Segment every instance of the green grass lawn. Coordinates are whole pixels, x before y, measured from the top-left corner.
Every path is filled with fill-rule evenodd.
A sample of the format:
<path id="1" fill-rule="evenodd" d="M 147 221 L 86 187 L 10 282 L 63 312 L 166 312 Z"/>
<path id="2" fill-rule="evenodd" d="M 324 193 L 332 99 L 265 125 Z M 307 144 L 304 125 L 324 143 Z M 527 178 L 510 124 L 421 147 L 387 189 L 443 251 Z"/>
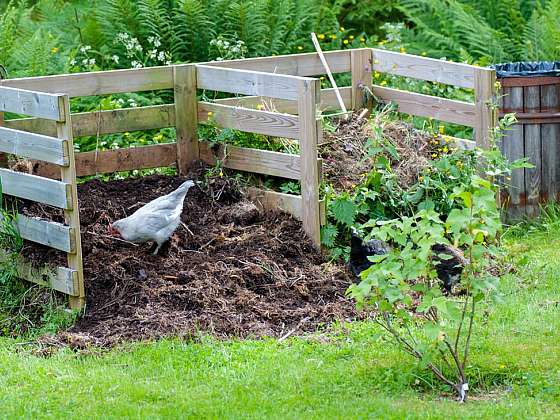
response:
<path id="1" fill-rule="evenodd" d="M 418 370 L 413 360 L 389 343 L 376 339 L 377 328 L 370 323 L 339 326 L 332 333 L 305 338 L 292 338 L 280 343 L 274 340 L 218 342 L 204 337 L 194 342 L 164 341 L 151 344 L 130 345 L 101 355 L 77 355 L 65 350 L 49 358 L 34 357 L 29 350 L 11 340 L 0 341 L 0 418 L 29 417 L 106 417 L 302 418 L 560 418 L 560 228 L 550 233 L 537 232 L 509 240 L 508 245 L 512 260 L 519 265 L 519 271 L 503 278 L 504 303 L 488 309 L 477 325 L 469 370 L 471 387 L 477 389 L 469 402 L 461 405 L 442 393 L 443 388 L 432 382 L 432 376 Z"/>

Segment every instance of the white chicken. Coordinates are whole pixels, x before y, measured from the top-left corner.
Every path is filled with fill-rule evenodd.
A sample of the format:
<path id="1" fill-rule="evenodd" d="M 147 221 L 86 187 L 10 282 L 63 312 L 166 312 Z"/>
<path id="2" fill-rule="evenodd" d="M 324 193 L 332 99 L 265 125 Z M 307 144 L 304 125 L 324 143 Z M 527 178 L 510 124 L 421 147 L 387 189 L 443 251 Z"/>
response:
<path id="1" fill-rule="evenodd" d="M 157 254 L 161 246 L 168 240 L 179 225 L 184 200 L 188 191 L 196 182 L 189 180 L 185 182 L 174 191 L 164 196 L 159 197 L 140 208 L 130 216 L 116 221 L 109 225 L 109 231 L 111 235 L 118 236 L 127 241 L 135 243 L 142 243 L 150 241 L 154 241 L 157 245 L 153 255 Z"/>

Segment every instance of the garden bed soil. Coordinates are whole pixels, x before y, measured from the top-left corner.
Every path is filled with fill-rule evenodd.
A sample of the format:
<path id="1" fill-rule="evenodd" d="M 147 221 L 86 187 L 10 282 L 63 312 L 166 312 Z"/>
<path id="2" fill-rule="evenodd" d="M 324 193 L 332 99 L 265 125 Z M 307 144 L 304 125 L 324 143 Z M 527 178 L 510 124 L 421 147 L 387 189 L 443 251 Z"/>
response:
<path id="1" fill-rule="evenodd" d="M 133 212 L 140 205 L 177 188 L 186 178 L 154 175 L 141 178 L 107 182 L 92 180 L 78 186 L 87 301 L 85 313 L 74 326 L 56 336 L 43 338 L 44 342 L 81 348 L 92 345 L 111 346 L 124 341 L 149 340 L 169 336 L 191 336 L 201 332 L 220 337 L 282 337 L 292 333 L 312 332 L 336 320 L 352 319 L 357 316 L 353 302 L 344 296 L 351 279 L 345 267 L 327 262 L 304 235 L 301 223 L 282 213 L 258 211 L 254 205 L 244 199 L 235 184 L 226 178 L 215 178 L 200 187 L 192 187 L 186 198 L 182 218 L 183 223 L 157 257 L 150 254 L 150 243 L 136 246 L 113 239 L 107 235 L 108 224 Z M 28 242 L 24 249 L 24 256 L 35 264 L 65 265 L 65 254 Z M 41 205 L 26 203 L 19 211 L 24 214 L 62 221 L 62 213 Z M 200 178 L 201 169 L 187 178 Z"/>

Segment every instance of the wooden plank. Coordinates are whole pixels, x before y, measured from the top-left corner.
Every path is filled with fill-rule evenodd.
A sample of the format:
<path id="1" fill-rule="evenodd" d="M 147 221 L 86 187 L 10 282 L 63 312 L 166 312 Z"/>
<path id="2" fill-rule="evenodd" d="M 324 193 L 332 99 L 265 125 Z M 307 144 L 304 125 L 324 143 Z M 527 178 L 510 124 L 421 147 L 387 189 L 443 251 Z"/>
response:
<path id="1" fill-rule="evenodd" d="M 399 112 L 425 117 L 431 117 L 438 120 L 445 121 L 466 126 L 474 127 L 476 123 L 475 117 L 476 113 L 475 105 L 470 103 L 442 98 L 389 88 L 374 85 L 372 89 L 375 96 L 382 101 L 397 103 Z"/>
<path id="2" fill-rule="evenodd" d="M 373 70 L 378 72 L 391 74 L 418 79 L 425 80 L 472 89 L 475 85 L 474 76 L 478 67 L 470 65 L 400 53 L 378 49 L 372 49 L 373 57 Z"/>
<path id="3" fill-rule="evenodd" d="M 17 261 L 17 269 L 18 277 L 22 279 L 42 286 L 51 288 L 55 290 L 71 296 L 79 296 L 79 289 L 77 271 L 64 267 L 53 268 L 47 265 L 37 267 L 26 261 L 20 256 Z M 8 256 L 4 250 L 0 250 L 0 261 L 5 261 Z"/>
<path id="4" fill-rule="evenodd" d="M 197 71 L 197 85 L 198 89 L 204 89 L 216 91 L 248 95 L 262 96 L 274 98 L 294 100 L 298 99 L 298 86 L 302 81 L 311 79 L 292 76 L 252 71 L 222 68 L 212 66 L 196 65 Z"/>
<path id="5" fill-rule="evenodd" d="M 366 88 L 370 90 L 372 89 L 372 52 L 369 49 L 351 50 L 352 88 L 352 110 L 359 110 L 363 108 L 371 108 L 371 103 Z"/>
<path id="6" fill-rule="evenodd" d="M 317 152 L 318 134 L 316 120 L 316 104 L 320 91 L 320 84 L 318 80 L 305 80 L 300 82 L 299 91 L 298 110 L 298 114 L 300 118 L 300 141 L 301 167 L 301 188 L 303 204 L 302 218 L 304 230 L 318 249 L 321 245 L 320 234 L 319 187 L 319 175 L 317 165 L 318 150 Z"/>
<path id="7" fill-rule="evenodd" d="M 525 210 L 529 218 L 537 216 L 539 212 L 539 205 L 541 181 L 542 160 L 541 149 L 541 126 L 538 124 L 526 124 L 524 128 L 525 155 L 530 163 L 534 165 L 534 168 L 525 168 L 526 207 Z M 525 112 L 540 112 L 540 86 L 530 86 L 524 88 L 524 108 Z"/>
<path id="8" fill-rule="evenodd" d="M 68 145 L 67 141 L 47 136 L 36 134 L 0 127 L 0 151 L 15 155 L 44 161 L 63 166 L 68 165 Z"/>
<path id="9" fill-rule="evenodd" d="M 72 309 L 82 309 L 85 305 L 85 289 L 80 228 L 81 230 L 76 177 L 76 172 L 75 159 L 73 145 L 73 137 L 69 96 L 64 96 L 60 98 L 60 106 L 63 110 L 66 117 L 64 122 L 57 122 L 57 136 L 62 139 L 67 139 L 69 144 L 69 166 L 60 168 L 62 182 L 69 184 L 71 189 L 71 200 L 72 204 L 70 208 L 64 211 L 66 225 L 74 229 L 75 233 L 73 252 L 68 252 L 67 257 L 68 267 L 76 272 L 75 277 L 77 282 L 78 290 L 77 296 L 70 296 L 69 302 Z"/>
<path id="10" fill-rule="evenodd" d="M 524 169 L 514 169 L 511 174 L 511 180 L 505 182 L 507 188 L 502 189 L 501 201 L 507 209 L 507 219 L 511 221 L 515 221 L 525 217 L 525 203 L 526 199 Z M 523 125 L 517 124 L 505 131 L 504 136 L 501 142 L 501 148 L 504 155 L 510 162 L 524 157 Z M 519 111 L 523 111 L 523 87 L 504 88 L 503 107 L 503 111 L 507 113 Z"/>
<path id="11" fill-rule="evenodd" d="M 287 114 L 257 110 L 252 110 L 244 108 L 216 103 L 198 102 L 198 109 L 199 115 L 202 114 L 201 120 L 208 120 L 208 113 L 211 112 L 211 120 L 221 127 L 278 137 L 297 139 L 299 136 L 299 121 L 297 116 Z"/>
<path id="12" fill-rule="evenodd" d="M 56 95 L 28 90 L 5 87 L 7 80 L 3 80 L 0 89 L 0 110 L 10 112 L 58 121 L 61 121 L 64 116 L 59 106 L 59 99 L 60 95 Z"/>
<path id="13" fill-rule="evenodd" d="M 292 54 L 269 57 L 263 57 L 201 63 L 201 64 L 219 67 L 249 70 L 279 74 L 302 76 L 314 76 L 324 74 L 324 68 L 317 53 L 304 53 L 300 54 Z M 351 71 L 350 60 L 350 50 L 340 50 L 323 52 L 332 73 L 342 73 Z M 369 50 L 369 48 L 355 49 L 355 51 L 365 50 Z"/>
<path id="14" fill-rule="evenodd" d="M 490 146 L 489 141 L 491 130 L 496 126 L 496 112 L 492 107 L 492 101 L 494 96 L 493 92 L 496 79 L 494 70 L 486 69 L 478 69 L 475 73 L 475 100 L 476 114 L 474 130 L 474 134 L 477 145 L 481 148 L 486 149 Z"/>
<path id="15" fill-rule="evenodd" d="M 191 65 L 185 66 L 174 66 L 174 89 L 176 124 L 177 166 L 179 174 L 185 175 L 199 157 L 199 152 L 197 131 L 198 123 L 197 82 L 197 70 L 195 66 Z"/>
<path id="16" fill-rule="evenodd" d="M 262 210 L 279 210 L 287 213 L 291 215 L 297 220 L 302 221 L 303 210 L 302 205 L 303 201 L 301 195 L 293 195 L 251 187 L 244 191 L 248 199 L 252 201 Z M 319 204 L 321 216 L 321 225 L 326 224 L 326 215 L 325 200 L 320 200 Z"/>
<path id="17" fill-rule="evenodd" d="M 53 93 L 61 93 L 72 97 L 102 95 L 118 93 L 147 91 L 173 88 L 173 66 L 163 66 L 135 69 L 128 69 L 59 75 L 12 79 L 3 80 L 1 85 L 18 88 Z"/>
<path id="18" fill-rule="evenodd" d="M 542 202 L 550 201 L 555 202 L 560 201 L 560 120 L 553 122 L 541 125 L 542 157 L 542 177 L 541 188 Z M 547 114 L 551 114 L 560 113 L 560 83 L 553 85 L 549 85 L 541 86 L 541 112 Z"/>
<path id="19" fill-rule="evenodd" d="M 175 104 L 170 104 L 150 106 L 78 113 L 72 114 L 72 121 L 74 137 L 97 135 L 98 131 L 100 135 L 122 132 L 154 129 L 171 127 L 175 127 Z M 38 133 L 49 136 L 56 136 L 56 123 L 47 120 L 34 118 L 24 118 L 5 121 L 7 127 L 23 131 Z"/>
<path id="20" fill-rule="evenodd" d="M 72 204 L 70 184 L 49 179 L 33 175 L 17 172 L 7 169 L 0 169 L 0 177 L 3 193 L 14 196 L 39 202 L 45 204 L 64 209 L 71 208 Z"/>
<path id="21" fill-rule="evenodd" d="M 48 246 L 55 249 L 66 252 L 73 252 L 75 245 L 74 237 L 75 233 L 73 229 L 65 225 L 38 218 L 28 217 L 24 215 L 18 214 L 15 222 L 15 226 L 22 238 L 33 242 Z M 0 214 L 0 222 L 3 218 Z"/>
<path id="22" fill-rule="evenodd" d="M 211 165 L 215 165 L 217 160 L 220 160 L 225 168 L 268 175 L 297 180 L 301 179 L 301 160 L 299 155 L 292 155 L 278 152 L 240 147 L 229 145 L 226 147 L 219 145 L 214 151 L 209 143 L 205 142 L 200 142 L 200 159 Z M 315 165 L 319 173 L 322 161 L 316 158 Z"/>

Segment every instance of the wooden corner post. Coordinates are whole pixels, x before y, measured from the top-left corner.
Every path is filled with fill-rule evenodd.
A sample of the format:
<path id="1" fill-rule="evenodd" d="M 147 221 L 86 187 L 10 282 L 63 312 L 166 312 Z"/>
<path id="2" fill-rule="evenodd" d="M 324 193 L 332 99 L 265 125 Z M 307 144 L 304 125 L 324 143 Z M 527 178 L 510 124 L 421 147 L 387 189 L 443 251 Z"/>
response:
<path id="1" fill-rule="evenodd" d="M 474 83 L 475 97 L 475 108 L 476 112 L 475 127 L 474 126 L 476 145 L 481 148 L 487 149 L 489 145 L 490 130 L 494 128 L 496 124 L 496 111 L 491 103 L 494 98 L 494 87 L 496 80 L 496 75 L 495 70 L 480 68 L 475 71 Z"/>
<path id="2" fill-rule="evenodd" d="M 316 122 L 316 107 L 317 103 L 320 99 L 320 82 L 316 79 L 305 79 L 300 81 L 299 87 L 298 104 L 298 110 L 300 126 L 300 136 L 301 182 L 302 204 L 302 218 L 304 229 L 313 242 L 316 247 L 320 249 L 320 217 L 319 194 L 319 174 L 317 162 L 318 154 L 317 146 L 318 140 L 318 132 L 319 128 Z"/>
<path id="3" fill-rule="evenodd" d="M 369 108 L 371 105 L 371 101 L 367 92 L 365 88 L 372 89 L 372 66 L 373 54 L 371 49 L 367 48 L 368 49 L 361 49 L 351 50 L 351 63 L 352 85 L 352 109 L 355 111 L 365 107 Z"/>
<path id="4" fill-rule="evenodd" d="M 192 165 L 194 161 L 199 160 L 199 147 L 197 133 L 197 108 L 198 104 L 196 95 L 197 87 L 196 65 L 179 65 L 173 67 L 174 91 L 174 95 L 176 122 L 177 154 L 177 168 L 179 174 L 184 175 Z"/>
<path id="5" fill-rule="evenodd" d="M 76 296 L 70 296 L 70 307 L 73 309 L 82 309 L 85 304 L 85 291 L 83 267 L 80 224 L 79 207 L 77 191 L 76 172 L 74 149 L 73 144 L 73 136 L 69 98 L 66 94 L 59 97 L 59 108 L 61 111 L 62 120 L 56 122 L 57 130 L 57 138 L 67 140 L 68 150 L 68 166 L 61 166 L 61 181 L 70 184 L 71 193 L 71 207 L 64 210 L 65 218 L 65 223 L 70 227 L 73 234 L 72 242 L 73 240 L 72 252 L 67 253 L 68 266 L 72 271 L 72 280 L 78 293 Z"/>

